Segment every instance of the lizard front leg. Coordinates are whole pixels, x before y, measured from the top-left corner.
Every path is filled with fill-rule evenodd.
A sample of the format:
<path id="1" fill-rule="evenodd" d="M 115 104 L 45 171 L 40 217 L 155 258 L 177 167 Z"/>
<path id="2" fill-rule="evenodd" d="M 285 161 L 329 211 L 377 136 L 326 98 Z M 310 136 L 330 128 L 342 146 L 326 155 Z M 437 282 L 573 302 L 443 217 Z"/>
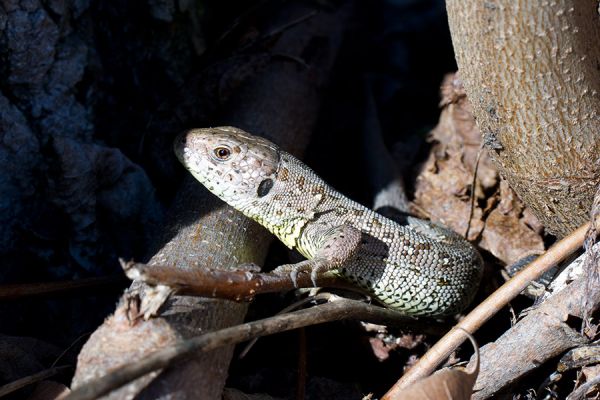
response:
<path id="1" fill-rule="evenodd" d="M 349 224 L 345 224 L 328 231 L 323 238 L 317 251 L 312 259 L 305 260 L 298 263 L 281 265 L 272 272 L 279 275 L 289 274 L 295 286 L 297 286 L 297 277 L 300 272 L 310 272 L 313 285 L 317 287 L 316 282 L 318 275 L 333 269 L 338 269 L 354 256 L 360 248 L 361 242 L 361 231 Z"/>

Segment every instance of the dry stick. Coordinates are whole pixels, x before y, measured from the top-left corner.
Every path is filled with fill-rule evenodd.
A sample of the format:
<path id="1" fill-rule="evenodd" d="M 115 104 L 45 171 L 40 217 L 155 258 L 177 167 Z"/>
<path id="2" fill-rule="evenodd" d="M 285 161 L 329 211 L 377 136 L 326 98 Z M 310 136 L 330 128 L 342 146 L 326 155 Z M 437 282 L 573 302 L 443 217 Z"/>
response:
<path id="1" fill-rule="evenodd" d="M 241 47 L 236 51 L 240 52 L 240 53 L 255 45 L 261 42 L 278 35 L 315 16 L 319 13 L 317 10 L 311 10 L 311 11 L 292 20 L 285 23 L 281 26 L 277 27 L 271 31 L 264 34 L 259 37 L 255 40 L 253 40 L 249 43 Z"/>
<path id="2" fill-rule="evenodd" d="M 582 385 L 570 394 L 567 398 L 567 400 L 583 400 L 587 392 L 595 386 L 600 385 L 600 375 L 587 382 Z"/>
<path id="3" fill-rule="evenodd" d="M 107 277 L 87 278 L 71 281 L 46 282 L 36 283 L 12 284 L 0 285 L 0 300 L 10 300 L 39 295 L 89 288 L 98 287 L 108 285 L 113 285 L 127 282 L 124 276 L 109 276 Z"/>
<path id="4" fill-rule="evenodd" d="M 542 255 L 532 262 L 525 268 L 493 293 L 467 315 L 451 330 L 443 337 L 421 358 L 419 362 L 397 381 L 395 385 L 383 396 L 381 400 L 392 400 L 407 386 L 431 374 L 439 364 L 447 358 L 465 339 L 464 333 L 456 328 L 460 328 L 472 334 L 506 305 L 510 301 L 523 291 L 529 284 L 558 263 L 563 260 L 582 245 L 586 232 L 591 224 L 587 223 L 555 244 Z"/>
<path id="5" fill-rule="evenodd" d="M 207 352 L 217 348 L 242 342 L 259 336 L 263 336 L 317 324 L 344 319 L 355 319 L 380 322 L 398 318 L 398 312 L 353 300 L 341 299 L 335 302 L 319 305 L 314 307 L 239 325 L 212 332 L 193 338 L 176 343 L 147 355 L 139 361 L 133 364 L 125 365 L 98 379 L 85 384 L 74 390 L 62 400 L 91 400 L 106 394 L 148 373 L 172 365 L 175 361 L 180 361 L 193 356 L 199 351 Z"/>
<path id="6" fill-rule="evenodd" d="M 465 234 L 465 239 L 469 240 L 469 236 L 471 225 L 472 219 L 474 214 L 475 204 L 475 195 L 477 179 L 478 170 L 481 156 L 483 152 L 483 142 L 482 142 L 478 151 L 474 168 L 472 181 L 471 184 L 471 191 L 469 200 L 470 204 L 469 217 L 468 216 L 467 226 Z"/>
<path id="7" fill-rule="evenodd" d="M 334 301 L 339 300 L 339 296 L 335 295 L 331 293 L 326 292 L 324 293 L 319 293 L 313 296 L 307 297 L 295 302 L 291 304 L 279 311 L 276 315 L 288 313 L 297 309 L 308 303 L 312 302 L 316 303 L 323 302 L 330 302 Z M 239 355 L 239 359 L 244 358 L 259 339 L 258 337 L 248 342 L 248 343 L 240 353 Z"/>
<path id="8" fill-rule="evenodd" d="M 315 281 L 318 287 L 325 287 L 343 289 L 369 296 L 367 292 L 354 285 L 332 272 L 327 272 L 321 275 L 313 282 L 309 274 L 299 274 L 295 283 L 289 274 L 281 275 L 270 273 L 252 272 L 248 270 L 230 270 L 210 268 L 198 268 L 187 270 L 179 269 L 169 265 L 145 264 L 120 260 L 122 266 L 129 279 L 141 281 L 151 286 L 163 285 L 172 289 L 175 293 L 184 295 L 209 297 L 237 301 L 252 301 L 257 294 L 276 293 L 303 288 L 314 288 Z M 450 329 L 446 324 L 437 322 L 434 324 L 428 323 L 394 312 L 392 320 L 386 322 L 395 325 L 399 321 L 404 325 L 427 334 L 440 335 Z M 337 301 L 337 295 L 325 292 L 313 296 L 292 304 L 280 311 L 280 313 L 289 312 L 311 301 Z M 241 359 L 253 342 L 240 354 Z"/>
<path id="9" fill-rule="evenodd" d="M 310 274 L 299 274 L 295 283 L 289 274 L 281 275 L 269 273 L 252 272 L 248 270 L 231 270 L 208 268 L 197 268 L 186 270 L 167 265 L 137 263 L 120 260 L 122 266 L 129 279 L 142 281 L 150 285 L 163 285 L 169 287 L 179 294 L 217 298 L 238 301 L 252 301 L 256 295 L 268 293 L 281 292 L 302 288 L 315 288 Z M 446 332 L 448 328 L 443 323 L 425 324 L 415 319 L 403 317 L 400 313 L 396 313 L 393 322 L 399 321 L 412 329 L 418 330 L 424 333 L 436 335 Z M 340 288 L 364 294 L 364 291 L 333 273 L 329 272 L 317 277 L 316 281 L 317 287 L 327 287 Z M 335 295 L 328 293 L 321 293 L 295 303 L 283 309 L 280 313 L 289 312 L 311 301 L 333 301 Z M 247 352 L 257 339 L 256 337 L 240 354 L 240 358 L 244 357 Z"/>
<path id="10" fill-rule="evenodd" d="M 68 368 L 72 368 L 69 366 L 62 366 L 58 367 L 54 367 L 44 370 L 32 375 L 21 378 L 15 381 L 9 383 L 0 387 L 0 397 L 2 397 L 31 384 L 41 381 L 54 375 Z"/>
<path id="11" fill-rule="evenodd" d="M 289 274 L 283 275 L 268 273 L 252 272 L 248 270 L 232 270 L 209 268 L 180 269 L 170 265 L 146 264 L 120 261 L 126 274 L 130 279 L 142 281 L 150 285 L 162 285 L 170 287 L 179 294 L 191 295 L 234 300 L 239 301 L 252 301 L 257 294 L 289 291 L 298 288 L 313 288 L 314 286 L 309 274 L 299 274 L 295 285 Z M 361 292 L 358 287 L 349 283 L 333 273 L 325 273 L 317 278 L 316 282 L 318 287 L 336 287 Z"/>

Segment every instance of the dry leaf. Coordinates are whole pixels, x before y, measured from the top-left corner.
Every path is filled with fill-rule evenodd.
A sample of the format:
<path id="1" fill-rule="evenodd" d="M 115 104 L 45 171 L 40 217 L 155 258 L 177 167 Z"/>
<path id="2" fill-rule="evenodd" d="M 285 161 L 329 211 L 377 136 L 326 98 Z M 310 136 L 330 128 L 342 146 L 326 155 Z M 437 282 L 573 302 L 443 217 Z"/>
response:
<path id="1" fill-rule="evenodd" d="M 393 398 L 393 400 L 470 400 L 476 379 L 479 372 L 479 352 L 478 347 L 473 337 L 469 334 L 465 332 L 472 344 L 475 350 L 475 361 L 472 371 L 461 367 L 443 369 L 428 377 L 416 382 L 401 392 L 399 396 Z"/>
<path id="2" fill-rule="evenodd" d="M 482 233 L 479 245 L 507 264 L 511 264 L 530 254 L 541 254 L 544 250 L 544 245 L 540 231 L 536 231 L 525 223 L 523 213 L 525 207 L 505 180 L 501 180 L 500 185 L 499 202 L 485 218 L 485 227 Z M 527 214 L 528 221 L 535 217 L 531 214 Z"/>

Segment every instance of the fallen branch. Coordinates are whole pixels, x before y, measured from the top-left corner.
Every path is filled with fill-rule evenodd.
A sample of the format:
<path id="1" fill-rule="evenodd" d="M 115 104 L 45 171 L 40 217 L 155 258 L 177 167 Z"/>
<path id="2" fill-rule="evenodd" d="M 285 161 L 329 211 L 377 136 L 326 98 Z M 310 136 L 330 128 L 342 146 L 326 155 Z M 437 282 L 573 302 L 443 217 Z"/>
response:
<path id="1" fill-rule="evenodd" d="M 110 276 L 104 277 L 85 278 L 72 281 L 44 282 L 36 283 L 10 284 L 0 285 L 0 300 L 9 300 L 55 293 L 59 293 L 83 289 L 100 288 L 111 285 L 124 284 L 126 281 L 123 276 Z"/>
<path id="2" fill-rule="evenodd" d="M 581 246 L 590 223 L 586 223 L 568 236 L 558 242 L 502 286 L 476 307 L 450 331 L 443 337 L 422 357 L 418 363 L 399 379 L 396 383 L 384 396 L 382 400 L 391 400 L 405 387 L 431 374 L 439 364 L 447 358 L 465 339 L 464 334 L 457 328 L 461 328 L 472 334 L 526 288 L 529 284 L 555 265 L 563 260 Z"/>
<path id="3" fill-rule="evenodd" d="M 573 392 L 567 397 L 567 400 L 579 400 L 584 399 L 584 397 L 589 390 L 600 385 L 600 375 L 582 385 Z"/>
<path id="4" fill-rule="evenodd" d="M 529 312 L 526 317 L 522 319 L 494 342 L 481 347 L 481 370 L 475 386 L 475 393 L 472 399 L 486 399 L 505 389 L 549 360 L 562 354 L 573 347 L 580 346 L 589 342 L 588 338 L 578 332 L 578 324 L 571 326 L 568 319 L 572 316 L 580 319 L 584 314 L 581 300 L 585 294 L 586 284 L 585 278 L 581 277 L 545 302 L 540 307 Z M 596 296 L 594 301 L 597 305 L 600 297 Z"/>
<path id="5" fill-rule="evenodd" d="M 121 264 L 127 276 L 133 280 L 138 280 L 150 285 L 162 285 L 170 287 L 176 294 L 200 296 L 238 301 L 252 301 L 256 295 L 268 293 L 283 292 L 300 288 L 313 288 L 314 285 L 309 274 L 298 274 L 296 287 L 290 275 L 279 275 L 268 273 L 254 272 L 250 270 L 230 270 L 210 268 L 197 268 L 185 270 L 174 266 L 125 262 L 121 259 Z M 316 279 L 317 287 L 335 287 L 355 291 L 359 291 L 356 286 L 351 284 L 332 273 L 326 273 Z M 257 265 L 255 270 L 260 270 Z"/>
<path id="6" fill-rule="evenodd" d="M 324 302 L 329 302 L 337 300 L 336 295 L 326 292 L 320 292 L 313 296 L 304 298 L 297 301 L 287 306 L 275 315 L 279 315 L 291 312 L 298 309 L 306 304 L 311 302 L 315 303 Z M 244 348 L 240 352 L 238 357 L 241 359 L 245 357 L 254 345 L 255 345 L 259 338 L 257 337 L 248 342 Z M 299 351 L 299 354 L 302 354 L 302 351 Z M 300 341 L 301 346 L 303 341 Z M 301 335 L 305 335 L 302 332 Z M 298 371 L 301 371 L 300 367 Z M 300 397 L 296 396 L 299 398 L 304 398 Z"/>
<path id="7" fill-rule="evenodd" d="M 398 312 L 353 300 L 341 299 L 334 302 L 235 326 L 208 333 L 204 335 L 181 341 L 172 345 L 145 355 L 139 362 L 119 367 L 101 378 L 81 385 L 70 393 L 64 400 L 91 400 L 106 394 L 148 373 L 167 367 L 178 361 L 184 360 L 196 355 L 198 351 L 206 352 L 221 347 L 238 343 L 258 337 L 291 330 L 307 326 L 345 319 L 353 319 L 364 320 L 377 323 L 387 322 L 394 320 L 398 321 Z M 403 317 L 404 321 L 419 324 L 419 329 L 431 330 L 431 323 L 410 319 Z"/>

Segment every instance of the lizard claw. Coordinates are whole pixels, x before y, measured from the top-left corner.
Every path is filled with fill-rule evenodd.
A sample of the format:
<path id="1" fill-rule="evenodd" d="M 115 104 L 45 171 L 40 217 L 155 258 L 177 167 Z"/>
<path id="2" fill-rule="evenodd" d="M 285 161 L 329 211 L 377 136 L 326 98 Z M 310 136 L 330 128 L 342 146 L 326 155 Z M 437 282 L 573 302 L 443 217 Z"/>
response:
<path id="1" fill-rule="evenodd" d="M 298 269 L 293 269 L 290 273 L 290 277 L 295 288 L 298 288 L 297 279 L 299 271 Z"/>
<path id="2" fill-rule="evenodd" d="M 282 276 L 289 274 L 289 276 L 295 288 L 297 289 L 298 285 L 297 278 L 298 280 L 298 274 L 304 270 L 303 267 L 295 264 L 287 264 L 278 267 L 271 272 L 273 273 Z"/>
<path id="3" fill-rule="evenodd" d="M 313 259 L 314 260 L 308 260 L 295 264 L 289 264 L 283 265 L 278 267 L 274 270 L 272 272 L 279 275 L 283 275 L 288 274 L 294 286 L 294 287 L 298 288 L 298 275 L 301 273 L 310 273 L 311 281 L 314 287 L 318 287 L 317 280 L 320 274 L 325 271 L 329 269 L 327 265 L 317 262 Z"/>
<path id="4" fill-rule="evenodd" d="M 318 270 L 317 268 L 313 268 L 311 272 L 311 281 L 314 287 L 316 287 L 318 286 L 316 280 L 317 282 L 318 274 Z"/>

